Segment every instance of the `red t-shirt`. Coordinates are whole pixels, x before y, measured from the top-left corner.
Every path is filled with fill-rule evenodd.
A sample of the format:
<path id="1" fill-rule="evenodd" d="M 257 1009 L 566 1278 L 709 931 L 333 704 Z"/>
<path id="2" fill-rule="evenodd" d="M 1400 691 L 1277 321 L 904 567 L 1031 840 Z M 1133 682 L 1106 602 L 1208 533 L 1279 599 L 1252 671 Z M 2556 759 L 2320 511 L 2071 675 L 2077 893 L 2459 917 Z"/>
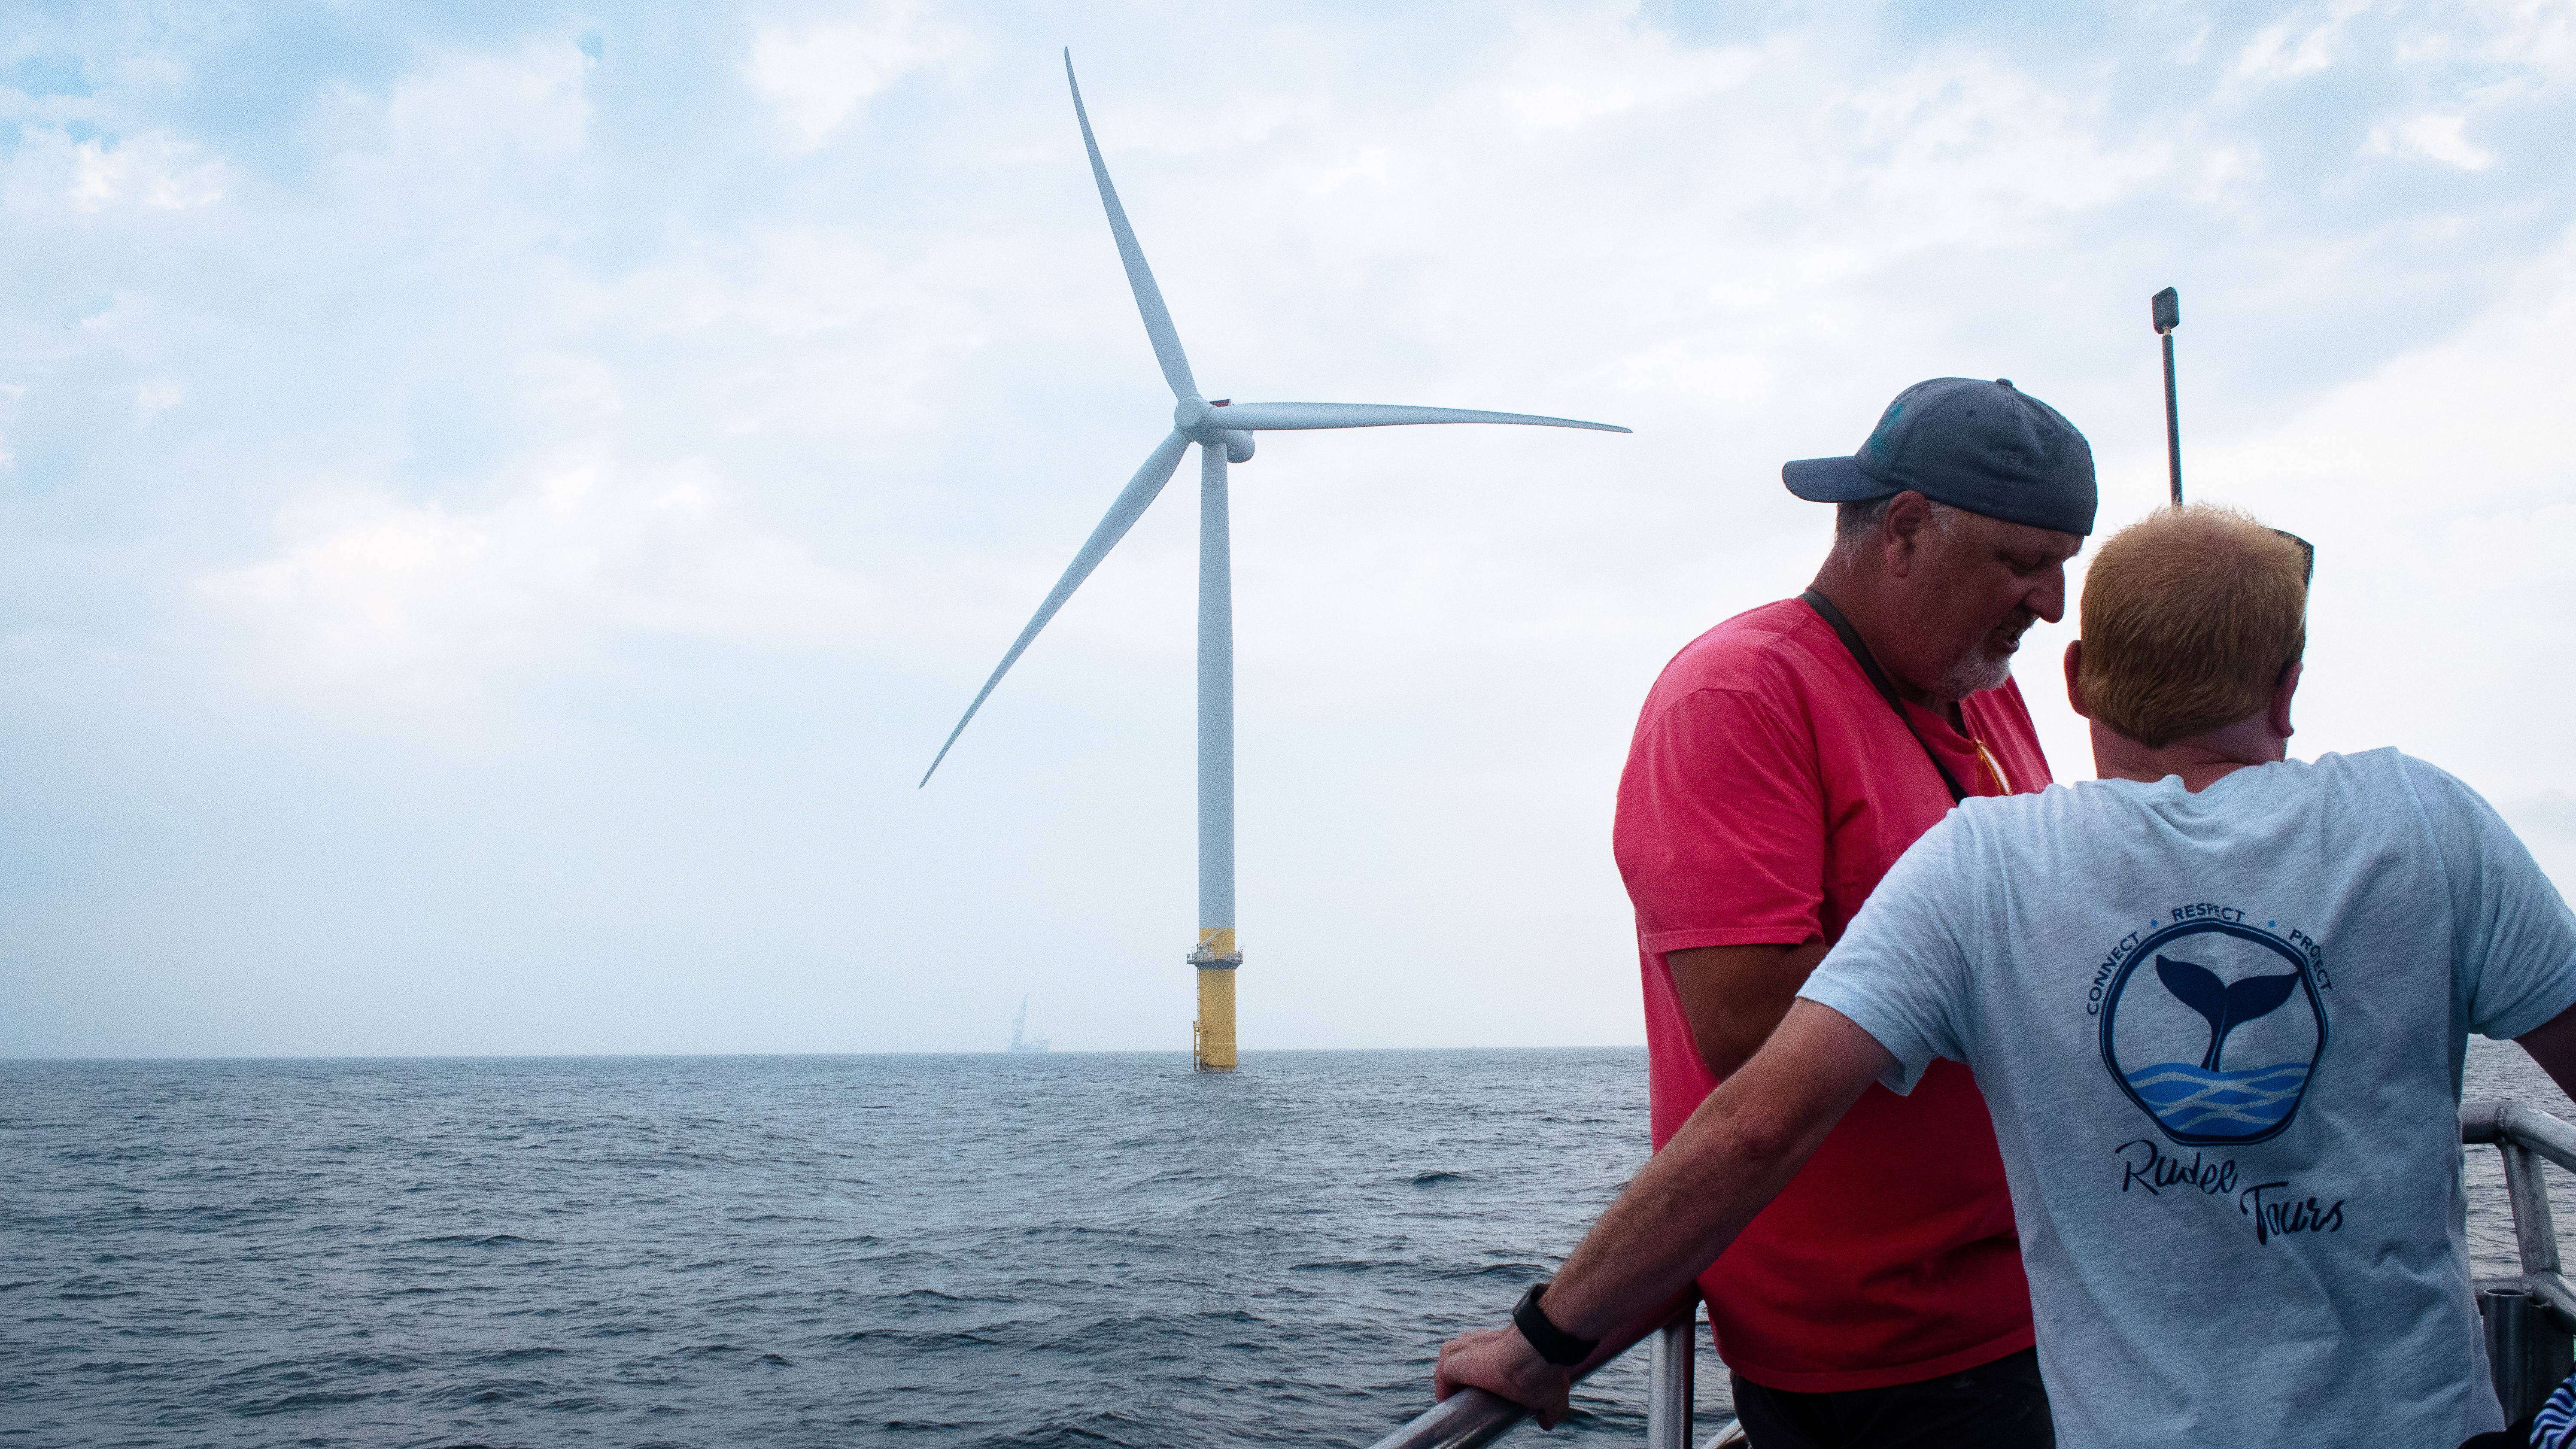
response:
<path id="1" fill-rule="evenodd" d="M 1644 706 L 1620 786 L 1614 850 L 1636 911 L 1650 1052 L 1652 1138 L 1659 1151 L 1718 1082 L 1698 1052 L 1664 953 L 1696 947 L 1835 940 L 1900 853 L 1953 807 L 1939 774 L 1826 622 L 1802 601 L 1782 600 L 1734 617 L 1694 640 L 1664 670 Z M 1965 1065 L 1940 1060 L 1904 1098 L 1873 1083 L 1794 1180 L 1700 1277 L 1720 1355 L 1745 1379 L 1784 1391 L 1831 1392 L 1913 1382 L 1964 1371 L 2035 1342 L 2009 1197 L 1988 1111 Z M 1962 702 L 1969 739 L 1935 713 L 1908 705 L 1913 724 L 1971 794 L 2037 791 L 2051 780 L 2022 698 L 2010 682 Z"/>

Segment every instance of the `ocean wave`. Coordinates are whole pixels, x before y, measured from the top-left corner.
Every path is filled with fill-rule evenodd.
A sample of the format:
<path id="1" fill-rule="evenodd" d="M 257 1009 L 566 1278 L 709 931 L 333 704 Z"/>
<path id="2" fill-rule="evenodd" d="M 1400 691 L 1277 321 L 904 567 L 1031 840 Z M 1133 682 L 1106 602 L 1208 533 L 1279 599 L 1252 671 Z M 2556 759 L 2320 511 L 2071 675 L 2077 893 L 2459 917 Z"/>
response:
<path id="1" fill-rule="evenodd" d="M 683 1443 L 761 1449 L 901 1439 L 917 1449 L 1264 1449 L 1369 1443 L 1428 1405 L 1431 1354 L 1460 1327 L 1500 1323 L 1524 1284 L 1544 1277 L 1649 1155 L 1642 1051 L 1247 1054 L 1245 1071 L 1207 1091 L 1182 1054 L 1121 1056 L 540 1060 L 443 1063 L 0 1063 L 0 1094 L 15 1114 L 0 1234 L 13 1244 L 0 1343 L 23 1441 L 155 1446 L 274 1442 L 333 1449 L 473 1444 L 601 1449 Z M 1633 1449 L 1641 1442 L 1642 1354 L 1585 1383 L 1549 1449 Z M 112 1169 L 72 1158 L 116 1139 L 143 1112 L 158 1113 L 146 1155 Z M 2498 1193 L 2472 1181 L 2473 1225 L 2512 1251 Z M 1700 1411 L 1722 1413 L 1726 1376 L 1703 1358 Z M 853 1113 L 850 1098 L 905 1110 Z"/>

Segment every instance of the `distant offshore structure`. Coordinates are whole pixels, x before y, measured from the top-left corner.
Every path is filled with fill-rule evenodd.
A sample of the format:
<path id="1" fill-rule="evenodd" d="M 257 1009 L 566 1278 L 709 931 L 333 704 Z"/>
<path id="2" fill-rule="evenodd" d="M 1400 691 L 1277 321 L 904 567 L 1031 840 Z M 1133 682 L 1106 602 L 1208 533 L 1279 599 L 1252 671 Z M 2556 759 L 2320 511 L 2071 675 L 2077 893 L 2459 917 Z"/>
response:
<path id="1" fill-rule="evenodd" d="M 1200 449 L 1200 531 L 1197 651 L 1198 943 L 1184 958 L 1198 973 L 1198 1014 L 1193 1026 L 1193 1065 L 1197 1070 L 1229 1072 L 1238 1068 L 1235 975 L 1243 960 L 1235 928 L 1234 687 L 1228 467 L 1253 458 L 1257 432 L 1443 424 L 1510 424 L 1628 433 L 1626 427 L 1557 417 L 1418 406 L 1206 399 L 1194 377 L 1173 322 L 1115 190 L 1081 99 L 1068 50 L 1065 54 L 1067 81 L 1097 190 L 1154 353 L 1176 402 L 1170 431 L 1139 468 L 966 709 L 921 780 L 924 787 L 993 690 L 1050 620 L 1157 497 L 1194 444 Z M 1260 277 L 1253 284 L 1274 294 L 1288 290 L 1280 277 Z"/>
<path id="2" fill-rule="evenodd" d="M 1007 1051 L 1013 1053 L 1042 1053 L 1050 1050 L 1050 1040 L 1044 1037 L 1029 1038 L 1024 1036 L 1029 998 L 1025 995 L 1015 1018 Z"/>

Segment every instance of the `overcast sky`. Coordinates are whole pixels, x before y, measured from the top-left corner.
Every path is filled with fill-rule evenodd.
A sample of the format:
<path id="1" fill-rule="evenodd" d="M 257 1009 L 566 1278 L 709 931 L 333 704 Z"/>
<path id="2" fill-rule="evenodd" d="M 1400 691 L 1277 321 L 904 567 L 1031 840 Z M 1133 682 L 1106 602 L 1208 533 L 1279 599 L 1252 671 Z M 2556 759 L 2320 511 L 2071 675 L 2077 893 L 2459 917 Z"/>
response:
<path id="1" fill-rule="evenodd" d="M 1803 585 L 1830 520 L 1780 489 L 1781 460 L 1850 451 L 1901 386 L 1929 375 L 2009 376 L 2086 429 L 2101 465 L 2105 530 L 2161 501 L 2163 414 L 2148 294 L 2177 284 L 2187 483 L 2313 538 L 2320 557 L 2298 753 L 2398 745 L 2463 775 L 2576 886 L 2566 532 L 2576 525 L 2576 7 L 2569 4 L 1426 5 L 38 4 L 0 22 L 0 1055 L 985 1050 L 1022 999 L 1059 1048 L 1186 1050 L 1191 1012 L 1194 486 L 1185 473 L 1005 682 L 926 791 L 913 786 L 961 709 L 1170 417 L 1086 168 L 1058 53 L 1071 46 L 1107 159 L 1209 394 L 1537 410 L 1628 424 L 1634 437 L 1502 428 L 1267 436 L 1235 485 L 1245 1047 L 1568 1044 L 1642 1040 L 1630 914 L 1607 850 L 1613 788 L 1639 701 L 1669 655 L 1711 623 Z M 2060 779 L 2092 774 L 2055 665 L 2070 627 L 2040 628 L 2019 669 Z"/>

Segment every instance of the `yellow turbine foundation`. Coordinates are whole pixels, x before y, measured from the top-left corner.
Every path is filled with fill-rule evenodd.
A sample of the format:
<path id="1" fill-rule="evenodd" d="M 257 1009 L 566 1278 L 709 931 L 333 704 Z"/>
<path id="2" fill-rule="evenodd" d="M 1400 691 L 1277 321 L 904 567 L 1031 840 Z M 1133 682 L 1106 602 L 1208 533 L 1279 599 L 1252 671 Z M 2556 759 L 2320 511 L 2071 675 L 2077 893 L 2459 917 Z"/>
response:
<path id="1" fill-rule="evenodd" d="M 1202 929 L 1200 946 L 1190 959 L 1202 963 L 1198 973 L 1198 1014 L 1194 1027 L 1193 1068 L 1204 1071 L 1231 1071 L 1237 1068 L 1235 981 L 1239 959 L 1232 929 Z"/>
<path id="2" fill-rule="evenodd" d="M 1198 1019 L 1195 1029 L 1195 1068 L 1208 1071 L 1231 1071 L 1237 1067 L 1235 1007 L 1235 969 L 1203 969 L 1198 972 Z"/>

